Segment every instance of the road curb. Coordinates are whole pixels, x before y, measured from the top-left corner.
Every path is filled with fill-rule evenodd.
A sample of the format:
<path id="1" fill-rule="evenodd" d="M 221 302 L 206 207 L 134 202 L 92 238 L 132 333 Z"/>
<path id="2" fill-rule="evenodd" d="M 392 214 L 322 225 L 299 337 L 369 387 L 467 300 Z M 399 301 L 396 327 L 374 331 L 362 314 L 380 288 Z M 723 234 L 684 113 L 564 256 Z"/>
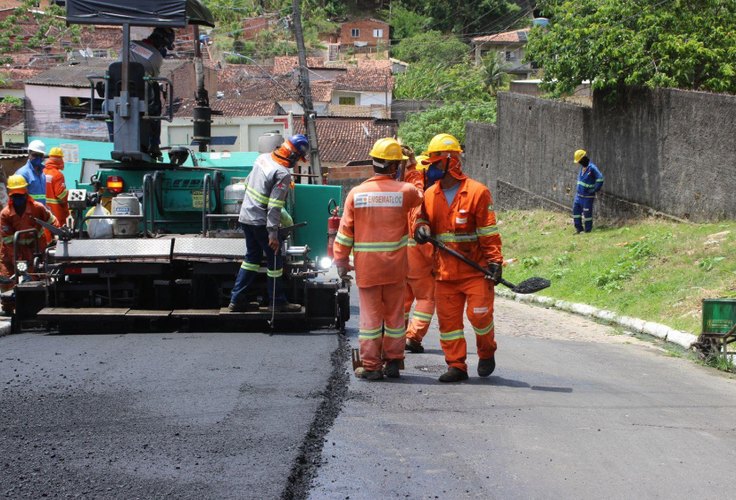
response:
<path id="1" fill-rule="evenodd" d="M 1 321 L 0 324 L 0 337 L 5 336 L 10 334 L 12 330 L 11 325 L 11 321 L 9 320 L 7 321 Z"/>
<path id="2" fill-rule="evenodd" d="M 574 303 L 543 296 L 517 294 L 511 291 L 497 288 L 496 292 L 499 296 L 521 302 L 527 302 L 562 310 L 611 323 L 622 327 L 628 330 L 653 336 L 668 342 L 676 344 L 688 350 L 697 340 L 697 336 L 687 332 L 675 330 L 665 325 L 640 319 L 619 315 L 613 312 L 596 308 L 586 304 Z"/>

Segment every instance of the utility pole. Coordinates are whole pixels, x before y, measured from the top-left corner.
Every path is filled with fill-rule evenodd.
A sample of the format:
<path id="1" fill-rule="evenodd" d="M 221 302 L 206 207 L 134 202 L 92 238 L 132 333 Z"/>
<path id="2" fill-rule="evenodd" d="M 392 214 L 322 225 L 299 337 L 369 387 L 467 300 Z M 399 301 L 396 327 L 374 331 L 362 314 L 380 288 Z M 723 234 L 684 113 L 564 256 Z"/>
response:
<path id="1" fill-rule="evenodd" d="M 304 43 L 300 10 L 300 0 L 292 0 L 293 12 L 293 25 L 298 51 L 300 83 L 302 94 L 302 100 L 305 123 L 305 127 L 310 145 L 310 174 L 315 174 L 319 176 L 319 184 L 323 184 L 324 178 L 319 157 L 316 127 L 316 114 L 313 108 L 313 105 L 306 58 L 306 51 Z"/>

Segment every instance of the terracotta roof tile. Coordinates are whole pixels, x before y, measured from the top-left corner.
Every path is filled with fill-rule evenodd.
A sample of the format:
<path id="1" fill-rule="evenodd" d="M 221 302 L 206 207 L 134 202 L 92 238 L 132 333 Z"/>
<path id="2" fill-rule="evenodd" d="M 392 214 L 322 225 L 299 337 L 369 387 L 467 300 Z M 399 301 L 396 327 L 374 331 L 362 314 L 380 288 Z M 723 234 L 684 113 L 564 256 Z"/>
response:
<path id="1" fill-rule="evenodd" d="M 99 75 L 103 75 L 105 71 L 113 60 L 109 59 L 95 58 L 90 58 L 79 64 L 73 65 L 66 64 L 57 66 L 38 73 L 25 81 L 26 84 L 33 85 L 61 87 L 72 87 L 83 88 L 91 86 L 86 76 L 92 74 Z M 183 64 L 187 64 L 190 62 L 183 60 L 165 59 L 161 71 L 161 76 L 166 77 Z"/>
<path id="2" fill-rule="evenodd" d="M 283 75 L 291 73 L 299 67 L 298 56 L 276 56 L 274 60 L 273 70 L 272 71 L 274 75 Z M 325 59 L 317 57 L 307 57 L 307 67 L 313 69 L 343 69 L 348 67 L 348 64 L 342 61 L 326 61 Z"/>
<path id="3" fill-rule="evenodd" d="M 317 117 L 316 124 L 318 142 L 321 160 L 325 162 L 343 164 L 351 161 L 368 159 L 368 153 L 377 139 L 395 135 L 399 123 L 393 120 L 353 119 L 349 118 Z M 302 120 L 294 120 L 294 133 L 305 133 L 304 125 Z"/>
<path id="4" fill-rule="evenodd" d="M 476 37 L 472 38 L 472 42 L 476 44 L 480 43 L 489 44 L 523 43 L 527 43 L 527 36 L 529 32 L 529 28 L 500 33 Z"/>
<path id="5" fill-rule="evenodd" d="M 221 116 L 228 117 L 271 116 L 279 115 L 281 110 L 280 106 L 272 100 L 262 101 L 254 101 L 250 99 L 242 98 L 225 98 L 210 100 L 210 105 L 213 111 L 223 112 Z M 194 99 L 183 99 L 175 113 L 175 117 L 191 117 L 194 104 Z"/>

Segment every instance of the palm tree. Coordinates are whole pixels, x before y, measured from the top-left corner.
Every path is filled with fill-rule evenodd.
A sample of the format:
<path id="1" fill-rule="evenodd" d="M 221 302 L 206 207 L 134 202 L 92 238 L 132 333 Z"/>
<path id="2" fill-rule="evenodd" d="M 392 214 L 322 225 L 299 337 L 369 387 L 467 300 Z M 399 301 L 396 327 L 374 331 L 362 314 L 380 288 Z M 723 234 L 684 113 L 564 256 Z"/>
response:
<path id="1" fill-rule="evenodd" d="M 499 87 L 503 85 L 506 75 L 505 69 L 494 52 L 483 59 L 483 79 L 491 94 L 495 96 Z"/>

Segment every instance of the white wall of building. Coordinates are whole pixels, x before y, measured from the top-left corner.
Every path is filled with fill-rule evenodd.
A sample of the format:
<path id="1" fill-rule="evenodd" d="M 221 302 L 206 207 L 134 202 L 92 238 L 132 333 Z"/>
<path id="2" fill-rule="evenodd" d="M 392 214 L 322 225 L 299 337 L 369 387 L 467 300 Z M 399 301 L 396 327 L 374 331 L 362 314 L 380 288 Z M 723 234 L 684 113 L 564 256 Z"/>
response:
<path id="1" fill-rule="evenodd" d="M 258 151 L 258 137 L 267 132 L 278 131 L 286 137 L 293 133 L 292 120 L 291 114 L 286 116 L 250 117 L 222 117 L 214 116 L 211 128 L 211 137 L 235 137 L 235 143 L 226 145 L 213 144 L 210 150 L 219 151 Z M 170 123 L 162 121 L 161 146 L 189 146 L 192 140 L 193 132 L 192 118 L 176 118 Z"/>

